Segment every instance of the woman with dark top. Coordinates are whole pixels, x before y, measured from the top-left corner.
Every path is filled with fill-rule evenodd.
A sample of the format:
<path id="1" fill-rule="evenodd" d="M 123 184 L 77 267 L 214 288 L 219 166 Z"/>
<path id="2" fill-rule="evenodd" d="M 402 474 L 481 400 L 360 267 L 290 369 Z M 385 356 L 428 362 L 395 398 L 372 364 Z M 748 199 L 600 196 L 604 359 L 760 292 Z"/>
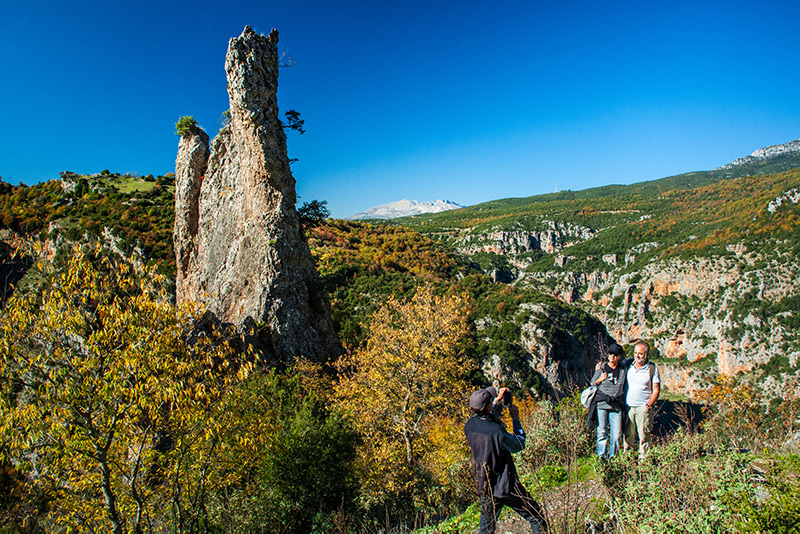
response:
<path id="1" fill-rule="evenodd" d="M 596 412 L 597 418 L 597 455 L 601 457 L 610 457 L 615 455 L 622 442 L 624 398 L 626 373 L 621 363 L 625 352 L 619 344 L 613 344 L 608 347 L 608 362 L 598 366 L 591 380 L 591 384 L 597 386 Z"/>

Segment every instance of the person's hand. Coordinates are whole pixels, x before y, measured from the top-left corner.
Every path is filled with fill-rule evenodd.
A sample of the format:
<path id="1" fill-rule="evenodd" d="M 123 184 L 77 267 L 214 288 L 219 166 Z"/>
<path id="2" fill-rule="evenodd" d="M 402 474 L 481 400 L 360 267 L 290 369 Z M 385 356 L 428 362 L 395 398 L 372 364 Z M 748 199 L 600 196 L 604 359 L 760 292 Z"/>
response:
<path id="1" fill-rule="evenodd" d="M 495 400 L 495 403 L 499 403 L 502 401 L 504 394 L 510 390 L 506 387 L 503 387 L 499 389 L 498 394 Z"/>
<path id="2" fill-rule="evenodd" d="M 518 420 L 519 418 L 519 409 L 516 405 L 512 404 L 508 406 L 508 408 L 509 414 L 513 420 Z"/>
<path id="3" fill-rule="evenodd" d="M 598 379 L 598 384 L 603 382 L 604 381 L 608 378 L 608 374 L 605 372 L 603 373 L 602 373 Z"/>
<path id="4" fill-rule="evenodd" d="M 595 367 L 595 371 L 599 371 L 601 369 L 602 363 L 600 362 L 598 362 Z"/>

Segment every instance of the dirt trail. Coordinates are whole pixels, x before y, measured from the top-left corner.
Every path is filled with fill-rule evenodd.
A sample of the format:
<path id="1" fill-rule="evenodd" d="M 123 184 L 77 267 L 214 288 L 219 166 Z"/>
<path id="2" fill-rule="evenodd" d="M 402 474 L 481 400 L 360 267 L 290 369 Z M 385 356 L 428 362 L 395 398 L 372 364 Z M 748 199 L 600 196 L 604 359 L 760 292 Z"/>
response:
<path id="1" fill-rule="evenodd" d="M 601 483 L 597 480 L 588 480 L 577 484 L 567 485 L 547 491 L 539 501 L 543 506 L 551 528 L 550 533 L 583 532 L 587 531 L 584 527 L 584 519 L 595 506 L 604 509 L 607 494 Z M 496 534 L 530 534 L 530 525 L 511 510 L 504 520 L 498 522 Z M 574 525 L 576 521 L 581 527 L 577 529 L 568 527 L 570 524 Z M 592 532 L 603 532 L 601 524 L 600 529 Z"/>

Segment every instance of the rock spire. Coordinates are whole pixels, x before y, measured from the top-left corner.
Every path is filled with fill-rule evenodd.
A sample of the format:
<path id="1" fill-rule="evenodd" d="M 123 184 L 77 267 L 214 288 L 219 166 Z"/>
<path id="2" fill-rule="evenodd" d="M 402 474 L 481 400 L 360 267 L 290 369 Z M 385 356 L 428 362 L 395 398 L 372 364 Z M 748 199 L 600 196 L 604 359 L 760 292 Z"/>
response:
<path id="1" fill-rule="evenodd" d="M 276 359 L 288 361 L 300 356 L 319 361 L 338 355 L 342 351 L 335 334 L 328 304 L 320 290 L 317 273 L 295 209 L 296 191 L 287 153 L 285 134 L 278 114 L 277 93 L 278 73 L 277 30 L 266 36 L 260 35 L 247 26 L 239 37 L 230 40 L 225 62 L 230 108 L 229 122 L 210 143 L 207 135 L 198 128 L 191 128 L 181 136 L 176 164 L 176 199 L 174 241 L 177 267 L 176 291 L 178 303 L 193 301 L 205 306 L 220 320 L 232 323 L 249 335 L 256 335 L 262 348 Z"/>

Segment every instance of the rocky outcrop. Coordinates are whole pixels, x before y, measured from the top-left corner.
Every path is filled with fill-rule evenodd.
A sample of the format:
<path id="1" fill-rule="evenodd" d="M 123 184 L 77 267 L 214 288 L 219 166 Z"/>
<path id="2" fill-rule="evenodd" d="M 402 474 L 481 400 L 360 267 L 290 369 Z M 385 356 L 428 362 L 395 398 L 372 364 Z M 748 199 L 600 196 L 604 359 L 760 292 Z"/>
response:
<path id="1" fill-rule="evenodd" d="M 524 273 L 514 282 L 517 286 L 542 290 L 568 303 L 574 303 L 589 312 L 605 324 L 611 337 L 624 345 L 642 337 L 651 342 L 662 360 L 664 385 L 672 392 L 683 394 L 690 398 L 714 376 L 753 373 L 776 357 L 785 358 L 793 365 L 800 359 L 797 331 L 791 327 L 797 312 L 792 300 L 800 291 L 800 262 L 784 242 L 759 244 L 763 251 L 750 250 L 751 245 L 740 242 L 726 245 L 725 252 L 704 257 L 668 258 L 654 257 L 632 269 L 621 262 L 612 270 L 586 272 L 563 270 Z M 564 265 L 570 265 L 570 257 L 565 257 Z M 642 249 L 631 253 L 642 254 Z"/>
<path id="2" fill-rule="evenodd" d="M 199 196 L 208 161 L 209 151 L 209 136 L 198 127 L 191 127 L 181 138 L 176 164 L 175 215 L 175 222 L 173 236 L 174 248 L 176 256 L 176 283 L 178 290 L 178 301 L 184 300 L 184 294 L 193 293 L 187 286 L 193 282 L 191 275 L 188 280 L 186 274 L 189 270 L 190 261 L 194 256 L 196 238 L 198 233 L 199 215 Z"/>
<path id="3" fill-rule="evenodd" d="M 198 302 L 223 322 L 229 322 L 251 335 L 255 332 L 263 350 L 276 359 L 289 360 L 300 356 L 322 361 L 342 352 L 334 331 L 329 308 L 319 287 L 317 274 L 295 210 L 296 192 L 287 154 L 285 135 L 278 115 L 277 94 L 278 71 L 277 30 L 266 37 L 255 32 L 248 25 L 239 37 L 230 40 L 225 64 L 230 106 L 230 121 L 209 144 L 208 136 L 198 128 L 190 128 L 181 138 L 176 165 L 176 209 L 174 238 L 177 267 L 177 302 Z"/>
<path id="4" fill-rule="evenodd" d="M 767 207 L 767 211 L 771 213 L 775 213 L 782 204 L 790 202 L 797 205 L 800 201 L 800 188 L 795 188 L 785 192 L 782 196 L 777 197 L 769 203 Z"/>
<path id="5" fill-rule="evenodd" d="M 558 396 L 569 392 L 575 385 L 582 386 L 589 380 L 595 363 L 603 357 L 599 344 L 601 340 L 606 344 L 611 342 L 603 325 L 578 309 L 553 303 L 540 303 L 522 302 L 519 306 L 515 321 L 519 329 L 519 338 L 515 340 L 515 356 L 511 357 L 509 351 L 503 355 L 487 353 L 483 360 L 482 370 L 486 377 L 519 389 L 528 389 L 531 384 L 531 375 L 535 374 L 540 380 L 541 391 Z M 493 319 L 487 316 L 475 320 L 476 331 L 482 338 L 492 331 L 509 326 L 501 319 Z"/>
<path id="6" fill-rule="evenodd" d="M 756 150 L 750 155 L 736 160 L 728 164 L 719 167 L 714 170 L 723 170 L 733 168 L 737 166 L 751 164 L 755 162 L 789 154 L 795 154 L 800 153 L 800 138 L 784 144 L 774 145 Z"/>
<path id="7" fill-rule="evenodd" d="M 549 254 L 554 254 L 562 249 L 578 242 L 590 239 L 595 233 L 592 229 L 567 223 L 551 221 L 541 221 L 550 228 L 538 231 L 524 230 L 494 230 L 466 235 L 457 239 L 457 247 L 460 253 L 467 255 L 483 252 L 512 256 L 536 250 L 541 250 Z"/>

